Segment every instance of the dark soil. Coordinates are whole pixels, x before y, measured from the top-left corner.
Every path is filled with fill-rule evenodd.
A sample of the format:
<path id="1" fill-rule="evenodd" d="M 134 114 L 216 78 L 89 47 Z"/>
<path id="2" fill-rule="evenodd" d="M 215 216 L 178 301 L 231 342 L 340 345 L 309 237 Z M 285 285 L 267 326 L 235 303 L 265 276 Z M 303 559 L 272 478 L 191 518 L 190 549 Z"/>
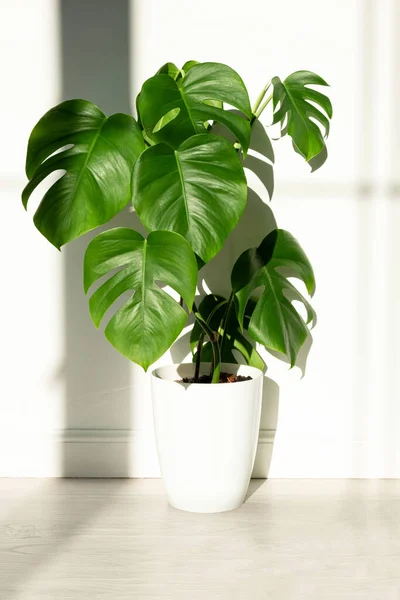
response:
<path id="1" fill-rule="evenodd" d="M 244 376 L 240 375 L 221 372 L 220 376 L 219 383 L 232 383 L 250 380 L 253 379 L 249 376 Z M 202 383 L 207 384 L 211 383 L 211 375 L 201 375 L 197 381 L 195 381 L 194 377 L 190 378 L 185 377 L 177 382 L 181 383 Z"/>

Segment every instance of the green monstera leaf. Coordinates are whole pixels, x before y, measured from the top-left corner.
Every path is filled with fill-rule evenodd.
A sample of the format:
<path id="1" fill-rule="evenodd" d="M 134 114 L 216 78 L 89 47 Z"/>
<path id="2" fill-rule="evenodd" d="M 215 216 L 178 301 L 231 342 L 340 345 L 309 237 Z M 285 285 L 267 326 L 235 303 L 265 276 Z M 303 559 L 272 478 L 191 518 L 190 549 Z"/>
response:
<path id="1" fill-rule="evenodd" d="M 145 147 L 141 131 L 135 120 L 128 115 L 118 114 L 107 117 L 92 103 L 82 100 L 72 100 L 61 103 L 43 116 L 32 131 L 27 149 L 26 171 L 29 181 L 22 194 L 23 203 L 26 208 L 30 195 L 41 181 L 54 172 L 65 171 L 62 177 L 57 180 L 45 194 L 34 216 L 34 222 L 39 231 L 57 248 L 110 220 L 130 201 L 132 195 L 131 184 L 133 166 Z"/>
<path id="2" fill-rule="evenodd" d="M 133 203 L 139 217 L 148 231 L 162 229 L 174 231 L 187 238 L 196 254 L 206 263 L 221 249 L 226 238 L 238 222 L 245 208 L 247 196 L 246 178 L 238 155 L 231 144 L 224 138 L 210 134 L 199 134 L 187 140 L 176 150 L 165 144 L 160 143 L 147 149 L 140 157 L 135 165 L 134 176 Z"/>
<path id="3" fill-rule="evenodd" d="M 226 311 L 228 307 L 230 308 L 223 338 L 221 345 L 221 361 L 227 363 L 237 363 L 234 351 L 238 351 L 247 364 L 262 370 L 266 367 L 262 358 L 250 340 L 246 338 L 241 329 L 234 308 L 230 307 L 227 299 L 218 295 L 209 294 L 202 301 L 199 306 L 199 312 L 212 330 L 220 333 L 220 340 L 222 336 L 222 327 L 225 320 Z M 196 319 L 193 327 L 190 338 L 191 349 L 193 354 L 193 360 L 196 361 L 196 351 L 199 340 L 204 332 Z M 212 358 L 212 344 L 208 341 L 202 347 L 201 357 L 203 362 L 211 362 Z M 246 307 L 244 318 L 243 328 L 246 330 L 253 311 L 255 307 L 255 301 L 249 300 Z"/>
<path id="4" fill-rule="evenodd" d="M 303 281 L 310 295 L 314 293 L 315 283 L 313 270 L 307 257 L 294 237 L 288 231 L 277 229 L 266 236 L 258 248 L 250 248 L 241 255 L 235 264 L 231 276 L 232 286 L 237 298 L 239 324 L 243 325 L 246 308 L 251 296 L 257 288 L 263 287 L 263 291 L 258 300 L 249 322 L 248 329 L 250 336 L 268 349 L 282 353 L 289 359 L 291 366 L 295 365 L 298 353 L 308 335 L 307 325 L 315 320 L 315 313 L 310 304 L 286 277 L 295 276 Z M 300 301 L 306 309 L 307 316 L 306 323 L 292 304 L 293 300 Z M 286 272 L 282 274 L 282 267 Z"/>
<path id="5" fill-rule="evenodd" d="M 146 369 L 166 352 L 181 332 L 187 321 L 187 312 L 164 290 L 155 282 L 161 282 L 173 288 L 184 300 L 190 310 L 194 300 L 197 277 L 197 268 L 196 259 L 188 242 L 179 234 L 168 231 L 157 231 L 150 233 L 146 240 L 137 232 L 128 228 L 115 228 L 100 234 L 90 242 L 85 255 L 84 264 L 84 285 L 86 294 L 95 281 L 107 274 L 111 277 L 93 293 L 89 301 L 90 312 L 93 322 L 98 327 L 106 312 L 125 291 L 134 293 L 115 313 L 105 328 L 105 336 L 117 350 L 134 362 Z"/>
<path id="6" fill-rule="evenodd" d="M 164 71 L 145 81 L 137 100 L 138 114 L 148 139 L 154 142 L 166 142 L 175 149 L 184 141 L 197 133 L 205 133 L 205 122 L 210 120 L 222 123 L 236 136 L 246 153 L 249 145 L 250 133 L 251 106 L 246 88 L 240 76 L 228 66 L 217 63 L 197 63 L 191 61 L 183 66 L 184 77 L 175 79 L 175 72 L 171 66 L 163 66 Z M 243 113 L 244 117 L 223 109 L 221 102 L 227 102 Z"/>
<path id="7" fill-rule="evenodd" d="M 274 113 L 273 124 L 281 123 L 282 129 L 282 135 L 288 133 L 300 154 L 308 161 L 323 151 L 325 146 L 324 137 L 328 137 L 330 125 L 329 119 L 332 115 L 332 103 L 326 95 L 306 86 L 313 85 L 327 86 L 328 85 L 321 77 L 309 71 L 297 71 L 286 78 L 283 82 L 277 77 L 272 78 L 273 90 L 273 99 Z M 321 132 L 320 128 L 314 121 L 318 122 L 323 128 L 324 136 Z M 315 105 L 321 107 L 326 114 L 322 112 Z"/>

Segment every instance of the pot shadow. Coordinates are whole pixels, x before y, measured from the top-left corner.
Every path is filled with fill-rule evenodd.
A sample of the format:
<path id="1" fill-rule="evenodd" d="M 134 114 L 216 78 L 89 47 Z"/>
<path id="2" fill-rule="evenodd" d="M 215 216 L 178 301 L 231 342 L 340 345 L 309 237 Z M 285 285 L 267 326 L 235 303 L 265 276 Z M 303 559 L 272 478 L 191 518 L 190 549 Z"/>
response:
<path id="1" fill-rule="evenodd" d="M 271 463 L 273 454 L 273 450 L 278 420 L 279 408 L 279 388 L 278 384 L 266 375 L 264 375 L 262 403 L 260 423 L 260 430 L 258 443 L 254 465 L 252 474 L 252 478 L 257 479 L 264 479 L 268 478 Z"/>
<path id="2" fill-rule="evenodd" d="M 248 489 L 244 502 L 245 503 L 265 484 L 266 480 L 266 478 L 253 478 L 253 476 L 251 480 L 250 480 Z"/>

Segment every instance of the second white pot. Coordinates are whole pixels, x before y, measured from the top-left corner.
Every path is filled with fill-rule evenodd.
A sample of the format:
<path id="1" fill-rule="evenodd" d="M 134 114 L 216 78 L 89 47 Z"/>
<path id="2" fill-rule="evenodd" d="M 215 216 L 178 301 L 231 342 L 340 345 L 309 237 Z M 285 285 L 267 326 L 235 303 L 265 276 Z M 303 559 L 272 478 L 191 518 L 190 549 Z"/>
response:
<path id="1" fill-rule="evenodd" d="M 239 507 L 245 499 L 254 463 L 258 439 L 261 410 L 263 375 L 258 369 L 242 365 L 230 364 L 221 365 L 224 372 L 253 377 L 246 381 L 222 384 L 178 383 L 181 378 L 194 376 L 194 364 L 181 364 L 157 368 L 152 373 L 152 393 L 155 436 L 161 472 L 170 504 L 179 509 L 195 512 L 222 512 Z M 209 365 L 202 364 L 201 373 L 209 372 Z"/>

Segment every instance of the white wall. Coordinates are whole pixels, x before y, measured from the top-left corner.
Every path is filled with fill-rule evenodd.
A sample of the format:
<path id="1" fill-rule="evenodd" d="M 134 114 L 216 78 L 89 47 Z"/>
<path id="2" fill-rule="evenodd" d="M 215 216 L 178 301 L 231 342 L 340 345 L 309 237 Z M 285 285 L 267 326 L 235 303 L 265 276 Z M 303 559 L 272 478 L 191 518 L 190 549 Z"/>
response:
<path id="1" fill-rule="evenodd" d="M 28 474 L 46 465 L 46 469 L 60 469 L 59 447 L 55 444 L 50 452 L 36 444 L 42 433 L 63 428 L 63 389 L 62 372 L 64 330 L 62 278 L 59 253 L 50 247 L 35 231 L 21 204 L 20 193 L 25 183 L 24 170 L 26 142 L 33 125 L 40 115 L 58 100 L 60 83 L 59 70 L 58 24 L 57 3 L 52 0 L 16 0 L 12 2 L 1 1 L 0 45 L 2 88 L 0 107 L 2 119 L 0 153 L 0 191 L 2 208 L 0 246 L 2 273 L 0 306 L 1 322 L 0 457 L 0 475 Z M 31 437 L 35 439 L 37 457 L 32 454 Z"/>
<path id="2" fill-rule="evenodd" d="M 167 60 L 181 64 L 189 59 L 227 62 L 243 76 L 253 100 L 269 77 L 305 68 L 318 72 L 329 82 L 335 110 L 327 164 L 312 176 L 303 161 L 291 151 L 288 139 L 276 143 L 275 193 L 272 207 L 279 226 L 288 229 L 298 238 L 315 267 L 318 288 L 313 302 L 319 317 L 304 379 L 298 368 L 288 371 L 285 364 L 270 356 L 257 474 L 265 474 L 273 450 L 269 473 L 273 477 L 400 477 L 400 416 L 398 372 L 400 323 L 396 297 L 400 287 L 398 230 L 400 223 L 399 185 L 397 179 L 400 88 L 396 82 L 400 58 L 396 32 L 400 24 L 400 7 L 396 0 L 270 1 L 203 0 L 199 4 L 181 0 L 135 0 L 131 14 L 131 86 L 133 92 Z M 2 330 L 2 389 L 0 401 L 0 475 L 118 475 L 151 476 L 157 474 L 147 377 L 120 357 L 110 359 L 112 350 L 91 326 L 80 290 L 79 253 L 72 251 L 75 313 L 68 313 L 70 298 L 63 288 L 65 260 L 40 237 L 19 204 L 25 139 L 37 118 L 60 98 L 56 1 L 7 3 L 6 20 L 1 23 L 1 55 L 9 57 L 6 74 L 7 94 L 0 97 L 3 124 L 0 171 L 4 229 L 0 241 L 3 259 Z M 75 334 L 74 356 L 66 356 L 65 313 L 75 315 L 66 330 Z M 232 254 L 251 232 L 247 231 L 229 245 Z M 102 378 L 106 361 L 114 360 L 112 374 Z M 254 245 L 259 242 L 260 221 L 256 221 Z M 172 355 L 182 359 L 184 352 L 181 343 Z"/>

